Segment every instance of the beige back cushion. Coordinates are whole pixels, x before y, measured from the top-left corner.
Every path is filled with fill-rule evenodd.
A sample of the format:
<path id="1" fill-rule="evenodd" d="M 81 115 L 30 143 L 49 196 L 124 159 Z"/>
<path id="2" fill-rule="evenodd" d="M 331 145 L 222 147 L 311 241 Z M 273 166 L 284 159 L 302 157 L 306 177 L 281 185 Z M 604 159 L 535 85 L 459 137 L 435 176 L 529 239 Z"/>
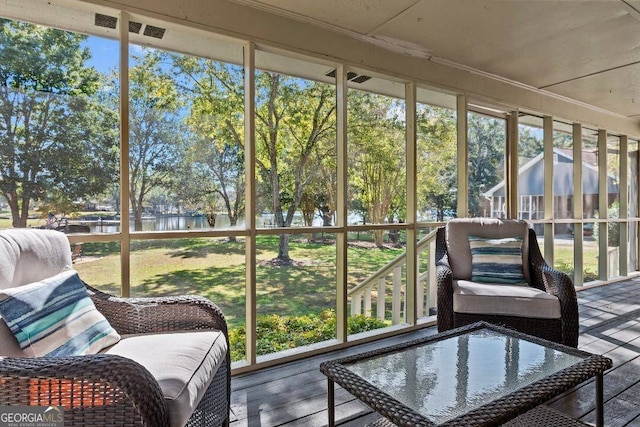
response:
<path id="1" fill-rule="evenodd" d="M 60 273 L 65 267 L 72 265 L 70 246 L 67 238 L 63 233 L 51 230 L 29 229 L 5 229 L 0 231 L 0 289 L 16 287 L 35 282 Z M 22 351 L 16 339 L 4 321 L 0 317 L 0 356 L 11 357 L 28 357 L 29 355 Z"/>
<path id="2" fill-rule="evenodd" d="M 453 280 L 471 280 L 472 259 L 468 236 L 473 236 L 494 238 L 521 237 L 523 243 L 522 247 L 524 278 L 530 283 L 528 263 L 528 226 L 525 221 L 497 219 L 495 218 L 457 218 L 449 221 L 446 226 L 446 241 L 449 261 L 453 274 Z"/>
<path id="3" fill-rule="evenodd" d="M 32 229 L 5 229 L 0 231 L 0 289 L 16 287 L 35 282 L 58 274 L 67 266 L 72 266 L 70 245 L 64 233 L 52 230 Z"/>

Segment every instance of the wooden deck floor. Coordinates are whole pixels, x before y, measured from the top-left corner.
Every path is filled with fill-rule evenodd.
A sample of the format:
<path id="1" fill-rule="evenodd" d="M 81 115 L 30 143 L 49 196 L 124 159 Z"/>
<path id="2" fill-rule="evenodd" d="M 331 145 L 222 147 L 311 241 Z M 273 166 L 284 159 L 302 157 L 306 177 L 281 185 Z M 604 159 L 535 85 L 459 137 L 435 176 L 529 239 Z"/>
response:
<path id="1" fill-rule="evenodd" d="M 580 316 L 580 348 L 587 351 L 605 355 L 613 360 L 614 367 L 606 373 L 604 381 L 605 413 L 605 425 L 613 427 L 622 426 L 640 426 L 640 279 L 632 280 L 585 290 L 578 293 Z M 417 332 L 372 343 L 262 370 L 255 373 L 240 375 L 232 378 L 231 417 L 231 427 L 308 426 L 327 426 L 327 379 L 319 371 L 319 366 L 322 361 L 397 343 L 404 340 L 435 334 L 435 326 Z M 550 406 L 588 423 L 595 423 L 594 403 L 595 399 L 595 384 L 591 381 L 549 402 Z M 342 389 L 336 389 L 336 419 L 338 424 L 345 427 L 362 426 L 380 417 Z"/>

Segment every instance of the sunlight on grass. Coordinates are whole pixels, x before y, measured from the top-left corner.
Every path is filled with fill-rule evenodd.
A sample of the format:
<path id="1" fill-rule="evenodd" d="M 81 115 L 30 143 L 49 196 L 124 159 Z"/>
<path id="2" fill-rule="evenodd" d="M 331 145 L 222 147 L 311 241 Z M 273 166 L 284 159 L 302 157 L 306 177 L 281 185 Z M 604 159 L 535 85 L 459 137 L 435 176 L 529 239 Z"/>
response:
<path id="1" fill-rule="evenodd" d="M 218 304 L 223 311 L 231 328 L 244 327 L 245 315 L 245 247 L 243 241 L 229 242 L 225 239 L 174 239 L 176 240 L 133 241 L 131 251 L 131 295 L 135 297 L 148 297 L 189 294 L 205 296 Z M 314 314 L 319 315 L 323 310 L 335 308 L 336 277 L 335 266 L 336 249 L 334 243 L 308 243 L 299 236 L 292 236 L 290 244 L 290 256 L 297 263 L 288 267 L 269 266 L 264 263 L 277 257 L 278 236 L 260 236 L 257 240 L 257 300 L 258 314 L 274 314 L 296 316 Z M 120 266 L 119 245 L 112 243 L 86 243 L 84 247 L 84 260 L 74 265 L 85 282 L 99 289 L 116 295 L 120 295 Z M 351 248 L 349 254 L 353 257 L 354 267 L 349 270 L 349 282 L 355 284 L 367 277 L 405 249 Z"/>
<path id="2" fill-rule="evenodd" d="M 233 242 L 218 238 L 180 239 L 133 241 L 131 247 L 131 297 L 150 297 L 189 294 L 207 297 L 222 309 L 233 333 L 239 336 L 244 335 L 245 311 L 245 245 L 243 239 Z M 293 265 L 280 265 L 270 262 L 277 256 L 278 236 L 259 236 L 256 242 L 257 262 L 256 281 L 257 293 L 256 297 L 257 313 L 262 322 L 278 316 L 278 322 L 308 322 L 309 317 L 320 318 L 335 310 L 336 294 L 336 246 L 330 235 L 321 243 L 309 242 L 302 236 L 293 235 L 290 241 L 290 254 Z M 118 243 L 112 242 L 105 243 L 96 242 L 83 244 L 83 259 L 73 265 L 87 283 L 109 293 L 120 295 L 120 248 Z M 405 251 L 404 247 L 387 246 L 379 248 L 366 241 L 350 241 L 348 249 L 348 285 L 351 289 Z M 304 328 L 281 332 L 290 337 L 282 343 L 269 343 L 272 331 L 259 329 L 260 348 L 263 353 L 314 342 L 315 333 Z M 597 279 L 597 243 L 585 241 L 584 266 L 586 280 Z M 556 267 L 573 276 L 573 247 L 567 244 L 555 246 Z M 390 302 L 387 298 L 386 321 L 375 323 L 367 327 L 383 327 L 389 323 Z M 318 335 L 317 339 L 334 338 L 333 330 Z M 376 311 L 376 296 L 374 291 L 372 313 Z M 406 283 L 406 272 L 403 267 L 401 280 Z M 393 286 L 389 275 L 386 286 Z M 236 358 L 242 352 L 242 348 L 237 348 Z"/>
<path id="3" fill-rule="evenodd" d="M 584 279 L 585 283 L 591 281 L 598 279 L 598 249 L 597 242 L 585 241 L 584 246 L 583 263 Z M 571 241 L 570 245 L 560 245 L 556 243 L 554 250 L 554 259 L 555 257 L 554 267 L 574 278 L 574 258 L 573 241 Z"/>

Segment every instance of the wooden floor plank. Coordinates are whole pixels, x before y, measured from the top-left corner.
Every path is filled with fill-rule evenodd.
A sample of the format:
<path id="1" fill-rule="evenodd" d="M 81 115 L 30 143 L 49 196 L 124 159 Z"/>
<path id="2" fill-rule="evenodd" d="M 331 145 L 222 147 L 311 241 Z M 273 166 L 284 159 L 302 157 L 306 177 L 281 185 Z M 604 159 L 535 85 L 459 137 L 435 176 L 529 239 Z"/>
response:
<path id="1" fill-rule="evenodd" d="M 605 408 L 605 423 L 607 427 L 640 426 L 640 280 L 636 279 L 579 291 L 578 296 L 580 319 L 579 349 L 605 355 L 613 360 L 615 366 L 605 374 L 604 386 Z M 232 408 L 231 427 L 257 427 L 286 426 L 323 427 L 327 425 L 327 379 L 318 371 L 321 362 L 437 333 L 435 326 L 414 333 L 312 357 L 304 360 L 264 369 L 253 373 L 240 375 L 232 377 Z M 592 380 L 550 401 L 548 405 L 588 423 L 595 423 L 595 386 Z M 359 427 L 374 421 L 380 416 L 341 388 L 336 387 L 336 421 L 342 427 Z"/>

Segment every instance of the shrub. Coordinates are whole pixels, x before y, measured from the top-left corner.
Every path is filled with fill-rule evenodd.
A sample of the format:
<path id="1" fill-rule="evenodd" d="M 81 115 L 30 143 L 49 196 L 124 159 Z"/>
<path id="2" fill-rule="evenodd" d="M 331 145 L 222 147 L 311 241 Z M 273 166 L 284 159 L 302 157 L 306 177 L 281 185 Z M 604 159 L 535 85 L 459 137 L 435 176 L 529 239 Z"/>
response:
<path id="1" fill-rule="evenodd" d="M 612 222 L 608 224 L 608 247 L 615 247 L 620 245 L 620 222 Z M 615 200 L 608 209 L 610 219 L 619 219 L 619 202 Z M 599 236 L 599 226 L 600 224 L 596 222 L 594 225 L 594 229 L 593 233 L 596 240 L 598 240 Z M 593 217 L 598 218 L 597 214 Z"/>
<path id="2" fill-rule="evenodd" d="M 257 349 L 257 355 L 263 355 L 301 346 L 317 343 L 335 338 L 336 324 L 335 312 L 331 310 L 324 310 L 319 314 L 314 314 L 299 316 L 257 315 L 257 332 L 258 336 Z M 386 322 L 375 318 L 359 315 L 348 317 L 348 334 L 354 334 L 388 326 Z M 245 356 L 245 343 L 246 331 L 244 327 L 229 330 L 230 350 L 232 361 L 242 360 Z"/>

